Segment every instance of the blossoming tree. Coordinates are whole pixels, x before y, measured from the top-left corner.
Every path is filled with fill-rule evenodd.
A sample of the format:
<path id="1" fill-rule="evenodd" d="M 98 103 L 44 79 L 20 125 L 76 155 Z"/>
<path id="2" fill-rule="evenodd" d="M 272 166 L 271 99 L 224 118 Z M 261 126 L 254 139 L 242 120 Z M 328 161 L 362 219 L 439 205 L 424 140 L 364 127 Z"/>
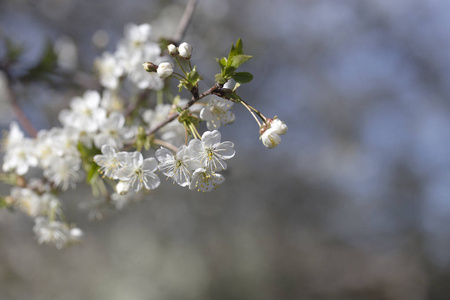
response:
<path id="1" fill-rule="evenodd" d="M 36 131 L 26 117 L 18 109 L 17 122 L 12 122 L 9 131 L 4 136 L 3 181 L 13 186 L 8 196 L 4 194 L 0 201 L 0 207 L 24 212 L 35 220 L 34 231 L 39 243 L 50 243 L 59 248 L 81 241 L 82 231 L 74 225 L 67 222 L 59 199 L 63 197 L 63 192 L 77 187 L 83 180 L 92 188 L 93 196 L 101 199 L 102 203 L 118 209 L 133 201 L 146 190 L 156 189 L 160 184 L 160 176 L 170 178 L 178 185 L 194 191 L 209 192 L 219 187 L 226 179 L 220 172 L 227 169 L 226 161 L 235 155 L 234 144 L 230 141 L 223 141 L 219 128 L 236 120 L 232 110 L 241 105 L 248 110 L 258 125 L 260 138 L 265 147 L 274 148 L 281 142 L 280 136 L 286 133 L 287 127 L 278 117 L 268 118 L 238 95 L 238 87 L 253 80 L 253 75 L 238 69 L 252 57 L 244 53 L 242 40 L 238 39 L 229 52 L 227 57 L 217 59 L 219 70 L 211 87 L 201 91 L 198 83 L 204 78 L 191 60 L 194 47 L 181 40 L 196 1 L 191 0 L 180 23 L 180 29 L 172 40 L 153 40 L 151 24 L 129 24 L 125 26 L 124 37 L 120 40 L 114 53 L 105 52 L 94 62 L 99 88 L 86 90 L 83 94 L 72 99 L 68 108 L 59 113 L 60 127 Z M 10 82 L 21 79 L 12 77 L 11 67 L 20 55 L 16 47 L 11 46 L 8 53 L 0 63 L 0 69 Z M 178 82 L 178 91 L 187 90 L 191 98 L 185 99 L 170 92 L 170 80 Z M 158 101 L 153 107 L 148 100 L 151 93 L 156 93 Z M 15 98 L 14 90 L 10 88 L 10 97 Z M 28 132 L 28 138 L 21 129 L 21 125 Z"/>

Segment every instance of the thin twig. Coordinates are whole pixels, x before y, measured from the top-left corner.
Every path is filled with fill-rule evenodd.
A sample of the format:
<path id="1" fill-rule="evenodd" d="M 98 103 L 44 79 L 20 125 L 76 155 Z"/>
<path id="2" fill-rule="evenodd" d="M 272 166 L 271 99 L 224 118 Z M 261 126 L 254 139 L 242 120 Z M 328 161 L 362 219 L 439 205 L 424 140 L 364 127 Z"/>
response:
<path id="1" fill-rule="evenodd" d="M 21 107 L 19 106 L 17 98 L 15 93 L 12 87 L 12 80 L 11 76 L 8 71 L 9 70 L 4 69 L 4 70 L 6 76 L 6 80 L 7 90 L 11 106 L 12 106 L 15 115 L 20 124 L 24 127 L 23 128 L 27 133 L 30 137 L 35 138 L 37 135 L 37 131 L 29 119 L 25 114 Z"/>
<path id="2" fill-rule="evenodd" d="M 185 10 L 181 19 L 178 27 L 176 33 L 173 38 L 172 41 L 177 44 L 181 41 L 184 36 L 188 26 L 191 19 L 197 3 L 197 0 L 189 0 L 186 6 Z"/>
<path id="3" fill-rule="evenodd" d="M 194 103 L 208 95 L 212 94 L 220 90 L 221 86 L 219 84 L 215 84 L 215 85 L 203 93 L 197 96 L 197 97 L 193 96 L 189 102 L 183 107 L 183 110 L 185 110 L 192 106 Z M 163 127 L 167 124 L 169 123 L 179 116 L 179 113 L 173 113 L 167 117 L 164 121 L 159 124 L 154 128 L 147 132 L 147 136 L 153 134 Z"/>
<path id="4" fill-rule="evenodd" d="M 167 142 L 160 139 L 153 139 L 152 142 L 158 145 L 162 146 L 171 150 L 176 153 L 178 150 L 178 148 L 171 144 Z"/>

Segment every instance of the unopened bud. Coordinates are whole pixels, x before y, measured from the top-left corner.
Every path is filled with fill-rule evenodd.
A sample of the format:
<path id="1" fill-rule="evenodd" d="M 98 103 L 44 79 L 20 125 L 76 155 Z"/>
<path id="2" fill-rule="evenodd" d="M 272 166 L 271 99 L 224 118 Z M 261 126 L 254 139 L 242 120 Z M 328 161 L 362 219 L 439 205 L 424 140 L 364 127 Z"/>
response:
<path id="1" fill-rule="evenodd" d="M 129 183 L 126 181 L 119 181 L 116 186 L 116 190 L 117 194 L 122 195 L 128 194 L 127 193 L 129 189 Z"/>
<path id="2" fill-rule="evenodd" d="M 186 59 L 190 59 L 192 55 L 192 53 L 193 47 L 189 44 L 185 42 L 183 42 L 183 43 L 179 45 L 178 50 L 180 56 Z"/>
<path id="3" fill-rule="evenodd" d="M 165 78 L 173 74 L 173 64 L 169 62 L 163 62 L 162 64 L 161 62 L 157 68 L 157 70 L 158 76 L 161 78 Z"/>
<path id="4" fill-rule="evenodd" d="M 168 48 L 167 46 L 170 55 L 175 56 L 177 53 L 177 49 L 175 45 L 174 44 L 170 44 L 169 46 L 168 44 Z"/>
<path id="5" fill-rule="evenodd" d="M 288 128 L 286 124 L 276 117 L 270 122 L 270 127 L 274 129 L 274 130 L 277 134 L 282 135 L 286 134 Z"/>
<path id="6" fill-rule="evenodd" d="M 144 61 L 143 66 L 145 70 L 145 71 L 150 72 L 156 72 L 158 67 L 158 66 L 154 64 L 151 62 L 145 62 Z"/>

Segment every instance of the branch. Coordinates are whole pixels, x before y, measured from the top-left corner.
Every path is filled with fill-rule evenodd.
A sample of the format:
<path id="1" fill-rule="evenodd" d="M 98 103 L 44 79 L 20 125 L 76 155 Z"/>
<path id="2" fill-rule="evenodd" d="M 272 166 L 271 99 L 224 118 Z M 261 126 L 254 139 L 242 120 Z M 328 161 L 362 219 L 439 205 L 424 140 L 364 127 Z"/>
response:
<path id="1" fill-rule="evenodd" d="M 221 87 L 220 85 L 216 83 L 215 85 L 203 93 L 197 96 L 194 95 L 188 103 L 183 107 L 183 111 L 188 109 L 190 107 L 195 103 L 206 96 L 211 94 L 220 93 Z M 162 122 L 157 126 L 146 133 L 148 135 L 152 135 L 167 124 L 169 123 L 179 116 L 179 113 L 173 113 L 170 115 Z"/>
<path id="2" fill-rule="evenodd" d="M 9 99 L 15 115 L 20 124 L 24 127 L 23 128 L 27 133 L 30 137 L 35 138 L 37 135 L 37 131 L 29 119 L 25 114 L 21 107 L 19 106 L 17 98 L 15 93 L 12 87 L 12 79 L 10 74 L 6 68 L 0 68 L 1 69 L 3 70 L 6 76 L 7 94 L 8 92 Z"/>
<path id="3" fill-rule="evenodd" d="M 175 35 L 174 36 L 172 40 L 175 44 L 178 44 L 184 36 L 188 26 L 191 19 L 197 3 L 197 0 L 188 0 L 185 10 L 181 19 Z"/>

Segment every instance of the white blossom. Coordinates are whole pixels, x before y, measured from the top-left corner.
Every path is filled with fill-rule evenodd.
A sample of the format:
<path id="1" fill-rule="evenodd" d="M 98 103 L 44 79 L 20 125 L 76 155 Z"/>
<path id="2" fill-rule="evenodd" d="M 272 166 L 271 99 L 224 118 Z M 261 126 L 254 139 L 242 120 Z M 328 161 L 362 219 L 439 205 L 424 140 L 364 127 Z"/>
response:
<path id="1" fill-rule="evenodd" d="M 204 168 L 199 168 L 193 173 L 191 182 L 189 188 L 193 190 L 197 189 L 198 191 L 207 192 L 217 188 L 219 184 L 224 183 L 225 179 L 222 175 L 218 174 Z"/>
<path id="2" fill-rule="evenodd" d="M 100 84 L 105 87 L 109 89 L 117 89 L 119 85 L 119 81 L 120 77 L 124 74 L 124 68 L 116 56 L 108 52 L 104 52 L 101 57 L 96 59 L 94 64 L 99 76 Z"/>
<path id="3" fill-rule="evenodd" d="M 80 240 L 83 234 L 79 228 L 71 228 L 65 223 L 58 221 L 51 221 L 44 217 L 37 217 L 35 220 L 35 226 L 32 228 L 37 237 L 39 243 L 53 244 L 57 249 L 61 249 L 67 245 L 80 242 Z"/>
<path id="4" fill-rule="evenodd" d="M 200 112 L 200 118 L 207 121 L 207 128 L 210 130 L 219 129 L 221 125 L 229 124 L 235 121 L 235 116 L 230 110 L 233 104 L 231 101 L 224 99 L 214 95 L 206 97 L 206 106 Z"/>
<path id="5" fill-rule="evenodd" d="M 178 149 L 177 154 L 173 155 L 168 149 L 162 147 L 156 151 L 155 156 L 161 162 L 158 166 L 159 170 L 163 172 L 163 174 L 169 177 L 172 177 L 175 182 L 184 187 L 190 184 L 190 179 L 192 174 L 194 170 L 201 167 L 201 162 L 192 158 L 188 148 L 184 145 Z"/>
<path id="6" fill-rule="evenodd" d="M 94 162 L 100 166 L 100 172 L 105 176 L 113 179 L 117 179 L 117 172 L 121 165 L 118 157 L 115 150 L 112 146 L 108 145 L 102 145 L 101 150 L 102 154 L 96 155 L 93 157 Z"/>
<path id="7" fill-rule="evenodd" d="M 276 128 L 268 128 L 268 129 L 264 131 L 260 138 L 265 147 L 269 148 L 270 149 L 277 147 L 280 143 L 281 142 L 281 138 L 276 132 Z"/>
<path id="8" fill-rule="evenodd" d="M 148 158 L 144 160 L 142 154 L 136 151 L 132 153 L 128 152 L 121 152 L 117 154 L 120 162 L 122 166 L 117 173 L 117 177 L 122 181 L 128 182 L 130 188 L 137 192 L 144 187 L 149 190 L 157 188 L 160 184 L 160 180 L 158 176 L 154 173 L 157 169 L 157 163 L 155 158 Z"/>
<path id="9" fill-rule="evenodd" d="M 11 190 L 11 196 L 14 202 L 14 206 L 28 215 L 32 217 L 42 216 L 47 214 L 51 208 L 55 208 L 59 206 L 59 200 L 54 196 L 48 193 L 44 193 L 43 195 L 40 195 L 28 188 L 13 187 Z"/>
<path id="10" fill-rule="evenodd" d="M 116 148 L 123 148 L 123 142 L 133 136 L 132 129 L 125 127 L 125 117 L 121 113 L 117 112 L 113 112 L 106 118 L 101 122 L 99 128 L 99 132 L 95 134 L 94 139 L 94 143 L 97 148 L 101 148 L 103 145 L 107 144 Z"/>
<path id="11" fill-rule="evenodd" d="M 226 170 L 227 164 L 223 161 L 231 158 L 235 155 L 234 144 L 229 141 L 224 142 L 220 142 L 221 138 L 220 132 L 216 130 L 212 131 L 206 131 L 202 136 L 201 141 L 196 139 L 190 141 L 189 148 L 193 156 L 202 162 L 203 167 L 208 170 L 214 171 Z"/>
<path id="12" fill-rule="evenodd" d="M 34 141 L 30 139 L 24 137 L 23 133 L 15 122 L 10 123 L 10 130 L 4 144 L 5 155 L 3 161 L 2 170 L 5 172 L 15 171 L 19 175 L 23 175 L 27 173 L 30 167 L 34 167 L 38 165 L 38 159 L 34 150 Z"/>
<path id="13" fill-rule="evenodd" d="M 286 124 L 276 117 L 271 121 L 270 126 L 270 127 L 274 129 L 275 132 L 279 135 L 283 135 L 287 133 L 288 128 Z"/>
<path id="14" fill-rule="evenodd" d="M 151 25 L 146 23 L 139 25 L 138 25 L 130 23 L 126 25 L 125 24 L 124 35 L 125 39 L 121 42 L 126 44 L 131 47 L 141 47 L 144 43 L 148 42 L 151 35 Z"/>
<path id="15" fill-rule="evenodd" d="M 100 107 L 101 97 L 97 91 L 89 90 L 84 93 L 82 97 L 75 97 L 70 104 L 70 110 L 63 110 L 59 115 L 59 119 L 64 126 L 75 129 L 79 132 L 80 136 L 85 138 L 84 143 L 88 146 L 90 146 L 90 139 L 92 138 L 92 134 L 98 129 L 101 123 L 106 117 L 107 113 L 104 108 Z"/>
<path id="16" fill-rule="evenodd" d="M 66 156 L 62 157 L 55 157 L 52 161 L 49 167 L 44 170 L 44 176 L 57 186 L 60 186 L 62 190 L 66 190 L 70 187 L 75 188 L 77 181 L 81 178 L 80 169 L 81 162 L 80 158 L 71 156 Z"/>

